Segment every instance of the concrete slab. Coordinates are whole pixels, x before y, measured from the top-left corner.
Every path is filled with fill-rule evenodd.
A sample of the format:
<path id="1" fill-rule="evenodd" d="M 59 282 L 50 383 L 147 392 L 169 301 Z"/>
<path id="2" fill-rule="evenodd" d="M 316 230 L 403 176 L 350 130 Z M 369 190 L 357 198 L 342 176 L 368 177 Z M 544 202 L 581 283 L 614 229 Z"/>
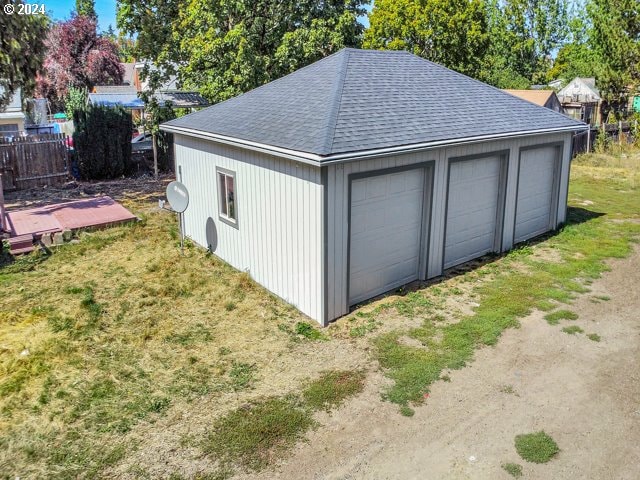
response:
<path id="1" fill-rule="evenodd" d="M 37 237 L 45 233 L 52 233 L 91 227 L 98 227 L 121 223 L 134 220 L 138 218 L 108 196 L 79 200 L 30 209 L 7 212 L 7 222 L 12 237 L 22 235 L 31 234 Z"/>

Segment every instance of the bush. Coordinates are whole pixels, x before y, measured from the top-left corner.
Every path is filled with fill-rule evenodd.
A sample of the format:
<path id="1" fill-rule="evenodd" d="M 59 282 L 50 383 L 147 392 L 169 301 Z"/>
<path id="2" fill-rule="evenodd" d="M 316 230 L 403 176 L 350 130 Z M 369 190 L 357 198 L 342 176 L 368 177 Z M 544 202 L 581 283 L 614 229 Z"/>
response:
<path id="1" fill-rule="evenodd" d="M 75 132 L 73 136 L 80 174 L 85 179 L 110 179 L 120 177 L 131 169 L 131 134 L 133 125 L 130 113 L 121 107 L 109 107 L 89 105 L 87 109 L 74 111 Z"/>

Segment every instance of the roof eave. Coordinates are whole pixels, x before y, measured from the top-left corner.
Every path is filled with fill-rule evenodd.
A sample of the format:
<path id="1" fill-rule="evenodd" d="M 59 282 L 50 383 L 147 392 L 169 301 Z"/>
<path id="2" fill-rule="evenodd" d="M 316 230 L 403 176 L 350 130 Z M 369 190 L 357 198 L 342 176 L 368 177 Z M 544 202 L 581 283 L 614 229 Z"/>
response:
<path id="1" fill-rule="evenodd" d="M 181 127 L 164 124 L 160 126 L 161 130 L 193 137 L 216 141 L 220 143 L 244 148 L 282 157 L 303 163 L 320 166 L 404 153 L 423 151 L 437 148 L 463 145 L 507 138 L 532 136 L 550 133 L 575 132 L 588 129 L 588 124 L 579 124 L 563 127 L 503 133 L 414 144 L 334 154 L 325 156 L 288 149 L 232 137 Z"/>

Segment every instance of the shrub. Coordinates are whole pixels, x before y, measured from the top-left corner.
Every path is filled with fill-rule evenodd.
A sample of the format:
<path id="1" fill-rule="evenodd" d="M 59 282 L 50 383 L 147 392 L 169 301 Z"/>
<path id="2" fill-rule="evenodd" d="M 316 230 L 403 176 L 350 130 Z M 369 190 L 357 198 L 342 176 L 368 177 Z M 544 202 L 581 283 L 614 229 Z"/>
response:
<path id="1" fill-rule="evenodd" d="M 75 111 L 80 110 L 86 109 L 88 93 L 86 88 L 82 88 L 70 87 L 68 91 L 67 95 L 65 99 L 65 112 L 67 116 L 67 119 L 72 119 Z"/>
<path id="2" fill-rule="evenodd" d="M 131 164 L 131 134 L 133 125 L 130 113 L 121 107 L 110 107 L 90 105 L 86 109 L 74 111 L 75 132 L 73 136 L 81 176 L 86 179 L 103 179 L 118 178 L 129 171 Z"/>

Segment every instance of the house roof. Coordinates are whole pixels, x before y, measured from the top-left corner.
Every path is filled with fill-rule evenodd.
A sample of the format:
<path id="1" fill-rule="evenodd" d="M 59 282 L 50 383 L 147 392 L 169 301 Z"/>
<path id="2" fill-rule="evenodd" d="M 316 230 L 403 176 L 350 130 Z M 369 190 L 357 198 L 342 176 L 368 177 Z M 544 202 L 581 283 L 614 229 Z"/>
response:
<path id="1" fill-rule="evenodd" d="M 95 87 L 95 89 L 105 89 L 106 91 L 99 91 L 89 94 L 89 102 L 96 104 L 107 106 L 121 106 L 128 108 L 140 109 L 145 107 L 143 100 L 139 98 L 136 90 L 126 86 L 122 87 Z M 201 95 L 196 92 L 168 91 L 160 91 L 153 94 L 161 106 L 170 101 L 173 107 L 182 108 L 203 107 L 209 104 Z M 120 91 L 116 90 L 119 88 L 123 90 Z"/>
<path id="2" fill-rule="evenodd" d="M 137 91 L 134 86 L 126 85 L 98 85 L 94 87 L 92 93 L 96 93 L 101 94 L 109 93 L 130 94 L 137 95 Z"/>
<path id="3" fill-rule="evenodd" d="M 336 53 L 286 76 L 241 95 L 195 113 L 164 123 L 161 128 L 168 131 L 210 138 L 251 148 L 277 152 L 321 162 L 346 154 L 392 148 L 404 150 L 427 144 L 433 145 L 459 142 L 463 139 L 500 137 L 508 135 L 560 130 L 579 130 L 585 125 L 545 108 L 538 107 L 502 91 L 406 52 L 344 49 Z"/>
<path id="4" fill-rule="evenodd" d="M 96 105 L 100 105 L 112 107 L 119 106 L 126 108 L 140 109 L 144 108 L 144 104 L 143 100 L 139 98 L 136 92 L 131 93 L 89 93 L 88 98 L 89 102 Z"/>
<path id="5" fill-rule="evenodd" d="M 550 99 L 555 95 L 555 91 L 551 90 L 523 90 L 505 89 L 504 91 L 510 94 L 523 99 L 540 106 L 545 106 Z"/>
<path id="6" fill-rule="evenodd" d="M 601 99 L 599 92 L 595 85 L 595 79 L 591 78 L 586 78 L 576 77 L 566 86 L 558 92 L 558 96 L 563 103 L 579 102 L 596 102 Z"/>

